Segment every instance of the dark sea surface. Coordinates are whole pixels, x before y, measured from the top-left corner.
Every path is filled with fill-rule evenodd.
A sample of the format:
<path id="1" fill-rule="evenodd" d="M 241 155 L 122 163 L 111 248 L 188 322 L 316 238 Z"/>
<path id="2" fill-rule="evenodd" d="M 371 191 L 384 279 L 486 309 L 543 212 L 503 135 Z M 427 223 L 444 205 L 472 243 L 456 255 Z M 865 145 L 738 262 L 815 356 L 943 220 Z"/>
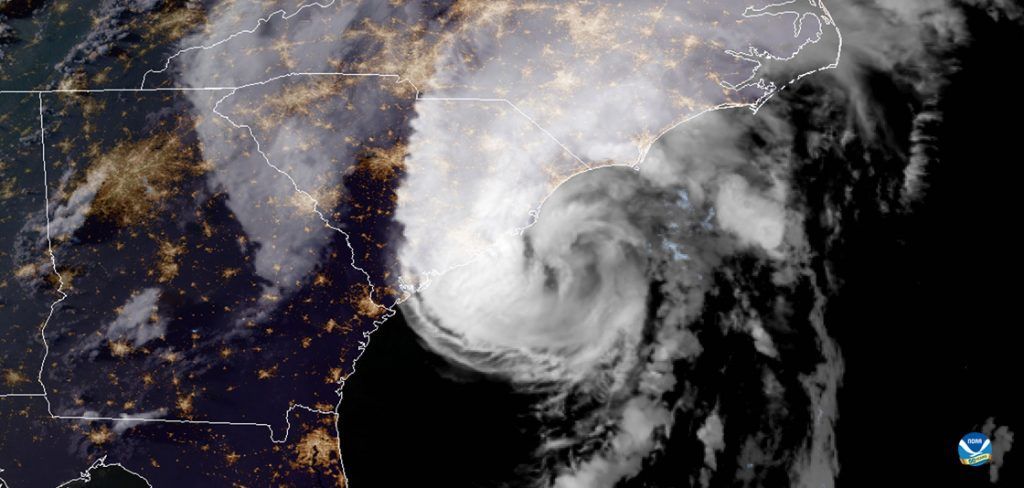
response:
<path id="1" fill-rule="evenodd" d="M 841 349 L 846 366 L 839 395 L 838 438 L 841 487 L 890 486 L 989 486 L 987 469 L 966 469 L 958 463 L 954 444 L 966 432 L 979 430 L 989 416 L 1020 433 L 1019 354 L 1017 303 L 1021 265 L 1017 257 L 1021 129 L 1018 95 L 1011 81 L 1015 47 L 1024 45 L 1024 33 L 1009 21 L 995 22 L 979 11 L 971 17 L 974 43 L 959 55 L 963 66 L 939 102 L 946 117 L 938 129 L 939 161 L 928 168 L 926 195 L 907 215 L 861 212 L 831 253 L 821 258 L 835 265 L 843 287 L 831 298 L 826 323 Z M 403 486 L 519 486 L 539 439 L 532 405 L 536 399 L 501 380 L 462 370 L 424 348 L 399 312 L 379 329 L 346 385 L 340 411 L 341 447 L 348 477 L 356 488 Z M 44 11 L 32 18 L 8 21 L 26 37 L 40 40 L 8 47 L 0 89 L 40 88 L 57 79 L 50 70 L 89 31 L 88 2 L 78 1 L 61 17 Z M 2 95 L 0 114 L 12 114 L 0 136 L 8 154 L 20 152 L 18 138 L 32 132 L 36 106 L 31 96 Z M 689 463 L 697 453 L 691 438 L 670 443 L 654 470 L 658 482 L 670 482 L 674 465 Z M 91 481 L 68 485 L 89 488 L 145 486 L 137 477 L 115 467 L 94 469 Z M 1019 467 L 1022 447 L 1016 446 L 1001 469 L 999 486 L 1024 486 Z M 41 183 L 31 151 L 11 161 L 26 185 Z M 41 208 L 40 194 L 31 192 L 3 212 L 23 215 Z M 877 89 L 889 93 L 893 118 L 907 116 L 898 89 L 879 81 Z M 21 223 L 0 222 L 5 239 Z M 863 197 L 870 197 L 873 188 L 863 187 Z M 826 163 L 847 164 L 847 160 L 822 161 Z M 771 103 L 787 103 L 783 96 Z"/>
<path id="2" fill-rule="evenodd" d="M 373 334 L 370 347 L 357 363 L 357 371 L 344 385 L 339 420 L 342 454 L 348 478 L 354 487 L 376 487 L 402 486 L 406 483 L 418 483 L 422 486 L 516 486 L 521 465 L 531 461 L 531 452 L 539 443 L 537 422 L 531 415 L 531 405 L 537 399 L 517 391 L 505 381 L 465 370 L 442 359 L 423 345 L 399 312 Z"/>
<path id="3" fill-rule="evenodd" d="M 840 414 L 837 435 L 841 466 L 840 487 L 885 486 L 990 486 L 987 468 L 966 468 L 959 463 L 955 445 L 964 434 L 981 429 L 988 417 L 1020 433 L 1023 405 L 1019 397 L 1020 343 L 1018 336 L 1020 262 L 1016 224 L 1020 191 L 1019 161 L 1022 124 L 1012 94 L 997 88 L 1008 72 L 1004 47 L 1024 45 L 1024 30 L 1009 21 L 993 22 L 984 12 L 973 11 L 969 21 L 974 42 L 957 56 L 962 66 L 939 102 L 945 119 L 938 129 L 939 161 L 928 168 L 926 195 L 908 216 L 866 216 L 857 227 L 847 230 L 841 253 L 831 258 L 843 265 L 845 285 L 833 302 L 827 322 L 844 354 L 846 369 L 839 395 Z M 999 486 L 1022 486 L 1019 447 L 1013 448 L 1000 471 Z"/>
<path id="4" fill-rule="evenodd" d="M 144 479 L 125 470 L 120 465 L 110 465 L 92 469 L 89 473 L 89 481 L 79 480 L 63 485 L 67 488 L 145 488 L 151 486 Z"/>
<path id="5" fill-rule="evenodd" d="M 945 116 L 933 135 L 938 138 L 937 162 L 928 167 L 923 198 L 911 204 L 909 212 L 892 212 L 859 203 L 878 198 L 880 187 L 902 180 L 903 165 L 885 161 L 886 153 L 855 147 L 821 157 L 803 171 L 809 202 L 851 182 L 845 171 L 858 170 L 873 174 L 853 185 L 853 204 L 838 210 L 850 216 L 841 239 L 818 257 L 818 265 L 829 265 L 842 285 L 829 300 L 826 323 L 844 355 L 845 371 L 840 387 L 837 438 L 840 468 L 838 487 L 893 486 L 1022 486 L 1019 447 L 1008 453 L 996 485 L 990 483 L 988 469 L 961 466 L 955 446 L 964 433 L 980 430 L 989 418 L 1020 432 L 1023 404 L 1019 399 L 1020 343 L 1016 329 L 1021 262 L 1017 258 L 1020 182 L 1018 166 L 1022 125 L 1013 88 L 1005 88 L 1008 66 L 1006 46 L 1024 46 L 1024 31 L 1012 21 L 995 21 L 982 11 L 969 11 L 974 42 L 956 54 L 961 67 L 941 96 L 938 108 Z M 400 314 L 381 326 L 345 387 L 340 419 L 343 457 L 350 480 L 358 488 L 373 488 L 415 483 L 455 487 L 515 485 L 517 467 L 534 441 L 528 403 L 500 380 L 461 373 L 421 345 Z M 647 474 L 629 486 L 686 486 L 680 467 L 700 462 L 700 445 L 692 439 L 673 439 Z M 912 112 L 905 91 L 879 72 L 872 87 L 895 140 L 909 140 Z M 771 101 L 788 104 L 816 90 L 805 86 Z"/>

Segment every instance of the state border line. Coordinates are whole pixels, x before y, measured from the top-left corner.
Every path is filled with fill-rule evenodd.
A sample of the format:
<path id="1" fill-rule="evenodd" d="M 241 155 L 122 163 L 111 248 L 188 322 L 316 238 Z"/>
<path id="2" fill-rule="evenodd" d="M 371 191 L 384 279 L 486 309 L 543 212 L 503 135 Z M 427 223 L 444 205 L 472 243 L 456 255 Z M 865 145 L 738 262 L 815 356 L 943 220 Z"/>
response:
<path id="1" fill-rule="evenodd" d="M 259 18 L 254 27 L 236 32 L 208 46 L 193 46 L 180 50 L 165 60 L 163 69 L 149 70 L 144 74 L 139 88 L 58 89 L 34 90 L 0 90 L 0 95 L 15 94 L 36 94 L 39 100 L 40 138 L 43 165 L 47 244 L 52 269 L 58 280 L 57 292 L 62 296 L 51 303 L 49 315 L 39 331 L 45 350 L 38 377 L 43 393 L 20 393 L 0 394 L 0 399 L 42 397 L 47 405 L 47 411 L 52 419 L 89 421 L 187 424 L 225 426 L 262 427 L 268 429 L 272 443 L 279 444 L 287 441 L 291 426 L 289 415 L 297 408 L 324 415 L 338 416 L 337 407 L 332 411 L 324 411 L 293 403 L 285 412 L 286 428 L 282 440 L 275 440 L 273 426 L 264 423 L 203 420 L 141 418 L 137 417 L 61 416 L 53 414 L 42 377 L 49 351 L 45 336 L 45 328 L 60 303 L 69 296 L 63 291 L 64 282 L 58 270 L 50 234 L 49 201 L 46 168 L 43 96 L 53 94 L 119 93 L 225 91 L 230 92 L 215 103 L 213 111 L 237 129 L 246 128 L 269 167 L 288 177 L 296 191 L 312 199 L 315 211 L 327 227 L 342 233 L 352 253 L 352 266 L 366 276 L 371 289 L 371 302 L 373 285 L 367 272 L 355 264 L 355 255 L 347 233 L 331 224 L 317 208 L 318 202 L 311 194 L 301 189 L 290 175 L 273 164 L 260 148 L 260 144 L 250 126 L 236 123 L 216 109 L 220 103 L 244 88 L 266 84 L 276 80 L 296 76 L 357 76 L 394 78 L 397 83 L 407 82 L 414 89 L 416 101 L 438 101 L 496 103 L 507 104 L 574 158 L 587 171 L 594 169 L 545 128 L 509 99 L 499 98 L 424 97 L 416 85 L 396 74 L 327 72 L 289 73 L 258 82 L 238 86 L 186 87 L 164 87 L 144 88 L 148 75 L 165 72 L 175 58 L 189 51 L 210 49 L 246 33 L 253 33 L 280 13 L 284 21 L 310 7 L 326 8 L 335 4 L 337 0 L 331 0 L 326 3 L 314 2 L 303 4 L 290 14 L 281 9 Z M 641 151 L 633 165 L 637 167 L 645 158 L 650 147 L 667 132 L 684 123 L 706 113 L 723 109 L 747 107 L 756 112 L 770 97 L 808 75 L 838 67 L 842 49 L 842 34 L 823 2 L 818 2 L 820 8 L 825 14 L 825 23 L 833 25 L 839 40 L 835 62 L 798 75 L 752 104 L 723 104 L 682 119 L 659 132 Z M 374 322 L 375 328 L 393 315 L 396 302 L 392 307 L 376 304 L 386 311 L 383 318 Z M 368 346 L 370 333 L 364 333 L 366 341 L 361 349 Z M 0 477 L 0 486 L 7 488 L 7 482 Z M 342 396 L 339 386 L 339 405 Z"/>
<path id="2" fill-rule="evenodd" d="M 510 100 L 502 98 L 445 97 L 423 97 L 418 87 L 409 80 L 395 74 L 332 72 L 290 72 L 256 82 L 235 86 L 69 89 L 11 90 L 0 90 L 0 95 L 18 95 L 35 94 L 38 99 L 41 156 L 43 176 L 47 250 L 53 275 L 57 277 L 59 298 L 51 303 L 49 312 L 40 330 L 40 338 L 44 346 L 44 352 L 37 377 L 37 381 L 42 389 L 42 393 L 0 393 L 0 398 L 44 398 L 50 418 L 64 420 L 184 424 L 227 426 L 262 427 L 268 429 L 272 443 L 282 443 L 287 440 L 290 429 L 289 414 L 297 408 L 324 415 L 339 415 L 334 411 L 321 411 L 296 402 L 286 410 L 286 430 L 280 441 L 275 435 L 273 426 L 269 423 L 133 417 L 126 414 L 120 417 L 58 415 L 53 413 L 43 377 L 46 361 L 49 356 L 49 346 L 44 333 L 57 308 L 68 296 L 64 289 L 63 278 L 59 271 L 50 233 L 50 214 L 49 183 L 46 154 L 44 96 L 64 94 L 186 92 L 229 92 L 215 102 L 212 111 L 237 129 L 246 129 L 266 164 L 289 180 L 295 191 L 311 201 L 314 211 L 326 227 L 342 234 L 350 251 L 350 266 L 364 275 L 370 288 L 371 302 L 376 287 L 367 271 L 355 263 L 356 255 L 348 233 L 333 224 L 319 208 L 319 202 L 307 191 L 302 189 L 290 174 L 278 167 L 263 150 L 251 126 L 237 123 L 218 110 L 221 104 L 240 90 L 263 85 L 287 78 L 325 76 L 392 78 L 397 83 L 407 83 L 414 89 L 414 101 L 494 103 L 506 104 L 549 138 L 587 169 L 592 168 L 545 128 Z M 385 311 L 384 319 L 394 315 L 394 304 L 389 306 L 373 302 Z"/>

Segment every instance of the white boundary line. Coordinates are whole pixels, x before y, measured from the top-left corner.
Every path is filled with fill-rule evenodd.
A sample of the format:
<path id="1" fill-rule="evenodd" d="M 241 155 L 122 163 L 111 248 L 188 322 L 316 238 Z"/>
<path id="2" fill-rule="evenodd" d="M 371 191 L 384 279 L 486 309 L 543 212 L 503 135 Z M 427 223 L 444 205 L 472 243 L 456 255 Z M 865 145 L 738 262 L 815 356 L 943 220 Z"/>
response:
<path id="1" fill-rule="evenodd" d="M 91 89 L 58 89 L 36 90 L 0 90 L 0 94 L 43 94 L 106 93 L 135 92 L 176 92 L 199 91 L 222 91 L 236 89 L 240 87 L 163 87 L 161 88 L 113 88 Z"/>
<path id="2" fill-rule="evenodd" d="M 61 297 L 50 304 L 50 310 L 40 330 L 44 353 L 37 379 L 44 393 L 22 393 L 0 394 L 0 399 L 11 397 L 42 397 L 47 405 L 47 411 L 52 419 L 90 421 L 119 421 L 226 426 L 263 427 L 268 429 L 272 444 L 286 442 L 291 428 L 290 415 L 293 410 L 300 408 L 316 414 L 337 416 L 345 380 L 340 382 L 338 403 L 333 411 L 324 411 L 297 404 L 290 405 L 285 414 L 286 426 L 284 436 L 279 440 L 274 437 L 273 427 L 266 423 L 140 418 L 133 417 L 63 416 L 53 414 L 42 377 L 49 351 L 45 336 L 45 329 L 59 304 L 67 298 L 52 246 L 50 227 L 47 164 L 46 159 L 43 96 L 49 94 L 159 92 L 228 91 L 214 105 L 213 112 L 237 129 L 246 129 L 267 165 L 288 179 L 296 191 L 310 200 L 316 213 L 325 226 L 342 234 L 351 255 L 350 265 L 366 277 L 372 302 L 375 287 L 368 272 L 356 264 L 355 252 L 347 233 L 331 223 L 319 208 L 319 202 L 308 192 L 300 188 L 292 176 L 274 164 L 263 150 L 251 126 L 237 123 L 217 110 L 220 104 L 240 90 L 295 76 L 340 76 L 394 78 L 396 83 L 408 83 L 415 91 L 414 101 L 447 101 L 460 102 L 505 103 L 521 115 L 569 154 L 586 169 L 571 175 L 566 181 L 578 175 L 596 169 L 586 163 L 550 132 L 510 100 L 502 98 L 424 97 L 416 85 L 396 74 L 327 72 L 292 72 L 260 81 L 238 86 L 218 87 L 167 87 L 145 88 L 148 75 L 166 72 L 175 58 L 189 51 L 211 49 L 244 34 L 252 34 L 279 14 L 284 21 L 311 7 L 327 8 L 335 4 L 336 0 L 331 0 L 326 3 L 315 2 L 301 5 L 289 15 L 283 8 L 259 19 L 254 27 L 234 33 L 210 45 L 193 46 L 180 50 L 166 59 L 163 68 L 145 72 L 139 88 L 20 90 L 0 90 L 0 94 L 37 94 L 39 102 L 40 138 L 43 169 L 47 244 L 52 269 L 58 280 L 57 292 Z M 842 34 L 824 3 L 819 0 L 818 7 L 826 15 L 819 18 L 824 25 L 833 25 L 838 39 L 837 56 L 833 63 L 796 76 L 780 87 L 771 86 L 760 99 L 752 103 L 729 103 L 717 105 L 686 117 L 660 131 L 651 141 L 641 148 L 637 158 L 630 166 L 637 170 L 653 145 L 668 132 L 682 124 L 710 112 L 731 108 L 749 108 L 755 113 L 774 95 L 808 75 L 838 67 L 842 50 Z M 363 333 L 365 339 L 356 358 L 349 376 L 355 373 L 355 364 L 369 345 L 370 335 L 395 313 L 394 307 L 405 300 L 401 297 L 391 307 L 375 303 L 385 311 L 381 319 L 375 320 L 373 330 Z M 117 463 L 106 464 L 104 455 L 81 475 L 88 481 L 89 471 L 95 467 L 118 466 L 143 479 L 152 487 L 147 479 Z M 562 181 L 542 200 L 533 213 L 534 221 L 515 232 L 523 232 L 535 223 L 543 204 L 565 181 Z M 335 421 L 336 441 L 343 474 L 344 465 L 340 457 L 340 435 Z M 764 6 L 761 10 L 794 2 L 790 1 Z M 0 477 L 0 487 L 9 488 L 9 484 Z M 785 13 L 766 14 L 755 9 L 756 15 L 780 15 Z M 431 271 L 428 275 L 439 276 L 446 272 Z M 806 41 L 791 58 L 806 46 Z M 61 486 L 83 478 L 66 481 Z M 420 288 L 429 283 L 428 279 Z M 739 88 L 749 85 L 749 81 Z M 451 269 L 469 264 L 465 263 Z"/>
<path id="3" fill-rule="evenodd" d="M 271 442 L 282 443 L 287 439 L 291 425 L 288 417 L 293 410 L 300 408 L 314 413 L 326 415 L 338 415 L 333 411 L 323 411 L 299 404 L 294 404 L 287 409 L 285 417 L 287 427 L 281 441 L 275 438 L 272 426 L 264 423 L 171 419 L 142 418 L 126 416 L 116 417 L 54 415 L 43 378 L 49 351 L 48 343 L 45 337 L 45 330 L 56 311 L 59 304 L 70 296 L 64 291 L 64 282 L 59 271 L 50 233 L 50 207 L 45 136 L 45 123 L 43 93 L 38 91 L 38 103 L 41 155 L 45 205 L 44 210 L 46 225 L 45 230 L 49 257 L 53 274 L 57 277 L 58 285 L 56 292 L 61 296 L 50 304 L 48 315 L 40 328 L 40 337 L 44 347 L 44 352 L 37 378 L 43 393 L 16 393 L 0 394 L 0 398 L 31 397 L 42 397 L 46 403 L 49 416 L 54 419 L 93 421 L 107 421 L 116 422 L 120 421 L 215 425 L 228 425 L 266 427 L 270 432 Z M 296 187 L 297 191 L 309 195 Z M 339 229 L 332 227 L 340 232 L 345 233 Z M 326 221 L 322 214 L 318 211 L 322 218 Z M 362 272 L 369 278 L 368 274 Z"/>
<path id="4" fill-rule="evenodd" d="M 244 34 L 253 34 L 264 24 L 269 23 L 276 15 L 282 15 L 282 20 L 287 20 L 308 8 L 316 6 L 325 9 L 335 4 L 336 0 L 330 0 L 326 3 L 314 2 L 301 5 L 292 13 L 288 14 L 285 9 L 279 9 L 259 19 L 254 27 L 236 32 L 210 45 L 191 46 L 180 50 L 166 59 L 163 68 L 156 70 L 149 70 L 143 74 L 142 80 L 140 84 L 140 89 L 144 89 L 148 75 L 162 73 L 169 69 L 171 62 L 176 58 L 184 53 L 196 50 L 207 50 L 216 47 Z"/>
<path id="5" fill-rule="evenodd" d="M 56 291 L 61 297 L 51 303 L 48 315 L 40 329 L 40 337 L 44 347 L 44 353 L 37 379 L 42 389 L 43 397 L 46 402 L 48 413 L 53 417 L 52 411 L 43 377 L 45 366 L 49 353 L 48 343 L 45 337 L 45 330 L 53 316 L 58 305 L 65 300 L 68 296 L 64 289 L 64 282 L 58 268 L 51 237 L 49 206 L 48 172 L 47 167 L 44 119 L 44 111 L 43 94 L 39 93 L 38 98 L 41 155 L 44 190 L 44 212 L 46 224 L 45 228 L 47 247 L 53 273 L 57 277 L 58 285 Z"/>
<path id="6" fill-rule="evenodd" d="M 187 424 L 222 426 L 262 427 L 267 429 L 272 443 L 279 444 L 287 441 L 291 427 L 290 415 L 296 409 L 302 409 L 315 414 L 338 417 L 337 411 L 325 411 L 298 404 L 291 405 L 285 412 L 285 422 L 286 426 L 283 436 L 279 439 L 275 437 L 273 427 L 269 424 L 253 422 L 241 422 L 197 420 L 140 418 L 126 415 L 118 417 L 54 415 L 43 378 L 46 363 L 49 353 L 48 343 L 45 336 L 45 330 L 56 311 L 58 305 L 69 296 L 64 290 L 64 283 L 58 268 L 56 257 L 53 250 L 50 229 L 50 208 L 47 161 L 46 156 L 44 103 L 43 96 L 49 92 L 37 91 L 40 135 L 41 158 L 44 190 L 44 212 L 46 224 L 45 230 L 49 257 L 53 274 L 57 277 L 58 285 L 56 291 L 61 296 L 50 304 L 48 315 L 40 328 L 40 337 L 44 347 L 44 352 L 37 378 L 43 393 L 18 393 L 0 394 L 0 399 L 9 398 L 42 397 L 46 405 L 47 413 L 51 419 L 66 420 L 150 423 Z M 152 488 L 150 482 L 145 477 L 126 468 L 119 463 L 105 464 L 105 455 L 77 478 L 63 482 L 61 487 L 75 481 L 89 481 L 89 471 L 97 467 L 110 466 L 118 466 L 143 479 Z M 0 488 L 11 488 L 7 481 L 0 477 Z M 338 449 L 340 460 L 340 439 Z"/>
<path id="7" fill-rule="evenodd" d="M 229 97 L 239 90 L 262 85 L 275 81 L 296 76 L 332 76 L 393 78 L 396 83 L 407 83 L 414 91 L 413 101 L 470 102 L 489 103 L 504 103 L 525 118 L 535 127 L 564 150 L 581 165 L 587 168 L 592 168 L 548 130 L 510 100 L 505 98 L 443 97 L 423 97 L 419 88 L 408 79 L 403 79 L 400 75 L 383 73 L 316 72 L 290 72 L 259 81 L 236 86 L 188 87 L 129 88 L 78 89 L 18 90 L 0 90 L 0 95 L 7 94 L 81 94 L 102 93 L 181 92 L 226 91 L 231 92 L 217 103 Z M 222 114 L 217 113 L 221 118 L 225 118 Z"/>
<path id="8" fill-rule="evenodd" d="M 152 484 L 142 475 L 126 467 L 120 463 L 105 463 L 108 456 L 104 455 L 97 460 L 83 472 L 81 472 L 79 477 L 65 481 L 55 488 L 63 488 L 72 483 L 80 481 L 87 483 L 91 481 L 92 477 L 92 471 L 97 468 L 118 467 L 130 474 L 134 475 L 142 479 L 149 488 L 153 488 Z"/>

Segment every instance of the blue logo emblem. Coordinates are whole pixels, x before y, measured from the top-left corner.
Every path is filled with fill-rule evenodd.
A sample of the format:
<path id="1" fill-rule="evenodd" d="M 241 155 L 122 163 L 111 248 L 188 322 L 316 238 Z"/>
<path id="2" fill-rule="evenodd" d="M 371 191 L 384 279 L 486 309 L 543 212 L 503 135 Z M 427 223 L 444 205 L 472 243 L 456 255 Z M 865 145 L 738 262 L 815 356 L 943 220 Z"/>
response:
<path id="1" fill-rule="evenodd" d="M 964 436 L 958 443 L 957 449 L 961 464 L 972 466 L 981 466 L 987 463 L 991 460 L 992 452 L 991 442 L 983 433 L 973 432 Z"/>

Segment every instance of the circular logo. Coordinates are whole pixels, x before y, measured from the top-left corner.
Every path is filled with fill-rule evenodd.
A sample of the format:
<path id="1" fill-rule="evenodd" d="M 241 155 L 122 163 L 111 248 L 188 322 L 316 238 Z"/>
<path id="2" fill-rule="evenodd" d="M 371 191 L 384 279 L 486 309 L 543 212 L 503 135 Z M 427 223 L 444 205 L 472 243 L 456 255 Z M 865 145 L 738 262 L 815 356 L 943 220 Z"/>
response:
<path id="1" fill-rule="evenodd" d="M 959 442 L 957 446 L 958 455 L 962 464 L 970 466 L 981 466 L 987 463 L 991 460 L 992 451 L 991 442 L 983 433 L 973 432 L 965 435 Z"/>

